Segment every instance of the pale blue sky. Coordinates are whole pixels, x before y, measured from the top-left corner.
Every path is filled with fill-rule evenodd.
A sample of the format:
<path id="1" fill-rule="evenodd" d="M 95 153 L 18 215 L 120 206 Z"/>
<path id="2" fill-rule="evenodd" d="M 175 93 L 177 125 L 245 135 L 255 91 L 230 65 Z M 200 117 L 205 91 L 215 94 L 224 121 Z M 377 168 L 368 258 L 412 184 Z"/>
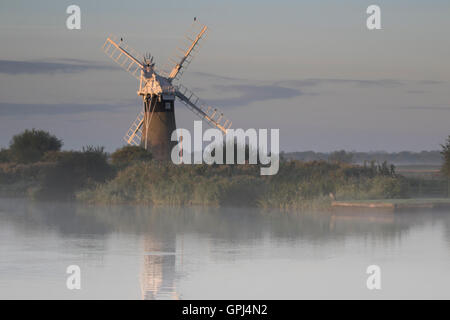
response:
<path id="1" fill-rule="evenodd" d="M 301 150 L 327 151 L 341 149 L 368 151 L 373 150 L 436 150 L 450 133 L 450 63 L 449 22 L 450 1 L 201 1 L 5 1 L 0 3 L 0 146 L 6 146 L 13 134 L 32 127 L 49 130 L 65 140 L 65 148 L 79 148 L 85 144 L 105 145 L 110 151 L 122 145 L 122 136 L 141 107 L 136 94 L 137 81 L 114 65 L 101 51 L 101 46 L 109 32 L 123 36 L 128 44 L 142 52 L 150 51 L 155 57 L 157 64 L 164 64 L 179 42 L 195 16 L 210 27 L 210 32 L 199 54 L 183 76 L 182 83 L 221 109 L 233 121 L 234 127 L 279 128 L 281 149 L 286 151 Z M 82 30 L 70 31 L 65 28 L 66 6 L 77 3 L 82 9 Z M 368 31 L 365 25 L 367 5 L 377 3 L 382 9 L 382 30 Z M 178 127 L 191 128 L 195 117 L 179 103 L 176 110 Z"/>

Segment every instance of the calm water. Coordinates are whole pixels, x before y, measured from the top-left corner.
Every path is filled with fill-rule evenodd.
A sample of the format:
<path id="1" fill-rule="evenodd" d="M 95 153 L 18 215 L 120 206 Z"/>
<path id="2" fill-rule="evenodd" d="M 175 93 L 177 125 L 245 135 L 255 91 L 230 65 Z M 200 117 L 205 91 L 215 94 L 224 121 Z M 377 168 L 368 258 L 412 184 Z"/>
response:
<path id="1" fill-rule="evenodd" d="M 64 203 L 55 204 L 30 202 L 22 200 L 0 199 L 0 298 L 25 298 L 186 299 L 258 298 L 269 299 L 334 298 L 450 298 L 450 212 L 434 213 L 370 214 L 365 213 L 313 214 L 292 215 L 244 209 L 181 209 L 130 207 L 96 208 Z M 366 286 L 366 267 L 372 264 L 381 266 L 382 291 L 369 291 Z M 70 291 L 66 287 L 66 267 L 73 264 L 81 267 L 81 290 Z"/>

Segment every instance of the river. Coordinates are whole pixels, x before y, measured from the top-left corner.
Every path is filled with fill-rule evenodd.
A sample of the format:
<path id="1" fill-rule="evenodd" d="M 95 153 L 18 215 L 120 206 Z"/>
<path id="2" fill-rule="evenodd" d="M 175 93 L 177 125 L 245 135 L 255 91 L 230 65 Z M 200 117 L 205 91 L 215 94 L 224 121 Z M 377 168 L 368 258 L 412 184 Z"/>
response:
<path id="1" fill-rule="evenodd" d="M 368 212 L 310 213 L 299 214 L 243 208 L 152 208 L 134 206 L 94 207 L 71 203 L 46 203 L 17 199 L 0 199 L 0 299 L 284 299 L 345 299 L 450 298 L 450 212 L 372 213 Z M 66 272 L 70 265 L 79 265 L 81 290 L 69 290 L 65 284 L 69 276 Z M 368 290 L 366 283 L 369 276 L 366 272 L 369 265 L 379 265 L 381 290 Z"/>

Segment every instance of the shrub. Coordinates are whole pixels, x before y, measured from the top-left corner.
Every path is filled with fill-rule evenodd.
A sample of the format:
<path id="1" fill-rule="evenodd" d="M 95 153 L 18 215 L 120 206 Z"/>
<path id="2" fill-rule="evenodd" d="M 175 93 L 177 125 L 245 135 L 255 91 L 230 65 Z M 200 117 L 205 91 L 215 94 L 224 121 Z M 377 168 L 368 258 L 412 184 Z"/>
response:
<path id="1" fill-rule="evenodd" d="M 11 153 L 9 149 L 1 149 L 0 152 L 0 163 L 4 163 L 12 161 L 11 160 Z"/>
<path id="2" fill-rule="evenodd" d="M 62 146 L 62 141 L 45 131 L 33 129 L 31 130 L 26 130 L 22 133 L 14 136 L 10 144 L 10 150 L 11 159 L 19 163 L 31 163 L 40 161 L 45 153 L 49 151 L 59 151 Z"/>
<path id="3" fill-rule="evenodd" d="M 119 167 L 123 167 L 127 166 L 136 161 L 149 161 L 153 158 L 151 152 L 141 147 L 137 146 L 126 146 L 116 150 L 114 153 L 111 154 L 112 165 Z"/>
<path id="4" fill-rule="evenodd" d="M 55 164 L 41 162 L 29 164 L 19 164 L 11 162 L 0 164 L 0 194 L 3 196 L 12 197 L 21 196 L 19 197 L 28 196 L 32 196 L 31 190 L 39 188 L 42 178 L 47 170 Z"/>
<path id="5" fill-rule="evenodd" d="M 63 159 L 67 153 L 68 152 L 54 151 L 49 151 L 45 153 L 42 158 L 42 162 L 46 162 L 55 163 Z"/>
<path id="6" fill-rule="evenodd" d="M 65 199 L 73 197 L 75 192 L 83 188 L 88 188 L 93 186 L 97 183 L 105 182 L 108 178 L 112 177 L 113 171 L 107 161 L 107 155 L 102 147 L 94 148 L 90 146 L 85 148 L 80 152 L 74 151 L 60 152 L 56 157 L 56 154 L 53 155 L 57 160 L 55 165 L 49 168 L 46 172 L 43 178 L 41 190 L 37 196 L 41 198 L 61 198 Z"/>
<path id="7" fill-rule="evenodd" d="M 235 137 L 233 140 L 220 141 L 208 146 L 206 150 L 207 154 L 207 158 L 212 160 L 215 156 L 216 151 L 220 150 L 222 154 L 222 162 L 223 164 L 227 163 L 227 151 L 232 149 L 233 163 L 238 164 L 238 154 L 243 156 L 243 162 L 248 164 L 252 161 L 249 160 L 256 160 L 255 163 L 260 163 L 259 158 L 258 148 L 247 143 L 239 143 Z"/>

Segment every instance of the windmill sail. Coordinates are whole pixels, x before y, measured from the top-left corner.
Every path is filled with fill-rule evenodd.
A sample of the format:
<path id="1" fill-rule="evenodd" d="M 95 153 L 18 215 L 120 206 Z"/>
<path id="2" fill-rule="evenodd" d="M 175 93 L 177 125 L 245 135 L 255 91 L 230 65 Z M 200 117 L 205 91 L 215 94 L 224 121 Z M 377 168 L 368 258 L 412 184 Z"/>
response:
<path id="1" fill-rule="evenodd" d="M 103 46 L 103 49 L 106 55 L 107 55 L 119 65 L 124 69 L 133 75 L 136 79 L 140 80 L 141 71 L 143 67 L 142 62 L 144 57 L 135 50 L 127 45 L 123 44 L 122 40 L 118 40 L 116 36 L 109 36 L 106 40 Z"/>
<path id="2" fill-rule="evenodd" d="M 140 111 L 140 112 L 135 120 L 132 124 L 131 126 L 124 137 L 124 140 L 130 145 L 132 145 L 139 146 L 141 141 L 142 133 L 142 127 L 144 120 L 144 111 Z"/>
<path id="3" fill-rule="evenodd" d="M 225 118 L 222 112 L 221 112 L 216 108 L 209 106 L 205 103 L 189 89 L 179 84 L 176 88 L 176 96 L 192 111 L 198 116 L 212 126 L 216 127 L 226 134 L 228 129 L 231 127 L 232 123 L 230 120 Z"/>
<path id="4" fill-rule="evenodd" d="M 174 57 L 169 59 L 169 64 L 165 66 L 165 76 L 170 80 L 178 80 L 181 76 L 186 68 L 192 61 L 195 55 L 198 51 L 201 44 L 202 40 L 206 38 L 207 32 L 207 26 L 199 25 L 198 23 L 194 23 L 191 28 L 191 29 L 186 35 L 181 47 L 178 47 Z"/>

